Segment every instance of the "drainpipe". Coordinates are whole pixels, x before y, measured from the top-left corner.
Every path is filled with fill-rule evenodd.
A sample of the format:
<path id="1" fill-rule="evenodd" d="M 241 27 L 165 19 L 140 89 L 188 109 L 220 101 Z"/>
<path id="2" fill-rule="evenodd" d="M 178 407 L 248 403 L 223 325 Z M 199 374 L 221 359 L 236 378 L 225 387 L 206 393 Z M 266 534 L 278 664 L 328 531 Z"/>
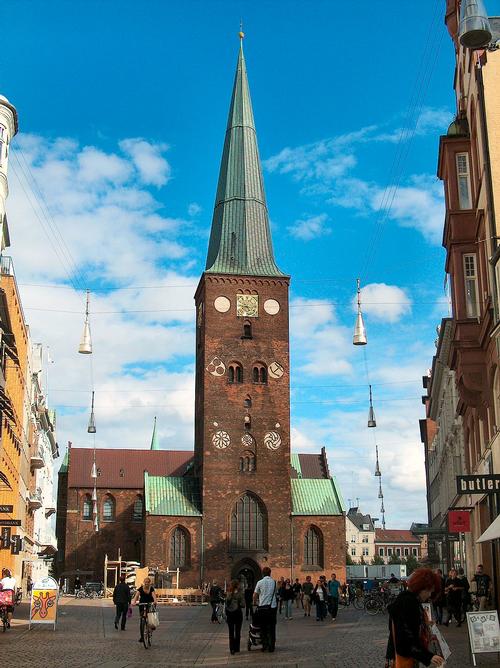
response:
<path id="1" fill-rule="evenodd" d="M 204 576 L 204 530 L 203 517 L 201 517 L 201 538 L 200 561 L 200 584 L 203 588 Z"/>

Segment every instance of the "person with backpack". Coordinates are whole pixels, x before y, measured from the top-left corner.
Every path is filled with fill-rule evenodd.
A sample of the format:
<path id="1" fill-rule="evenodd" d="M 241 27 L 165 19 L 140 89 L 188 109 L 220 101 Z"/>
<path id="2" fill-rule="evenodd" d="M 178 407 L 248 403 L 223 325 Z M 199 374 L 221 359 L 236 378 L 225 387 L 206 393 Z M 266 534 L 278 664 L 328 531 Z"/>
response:
<path id="1" fill-rule="evenodd" d="M 242 611 L 245 607 L 245 595 L 240 589 L 240 582 L 237 580 L 233 580 L 227 593 L 226 598 L 225 608 L 229 634 L 229 647 L 231 655 L 240 652 L 241 629 L 243 620 L 243 615 Z"/>

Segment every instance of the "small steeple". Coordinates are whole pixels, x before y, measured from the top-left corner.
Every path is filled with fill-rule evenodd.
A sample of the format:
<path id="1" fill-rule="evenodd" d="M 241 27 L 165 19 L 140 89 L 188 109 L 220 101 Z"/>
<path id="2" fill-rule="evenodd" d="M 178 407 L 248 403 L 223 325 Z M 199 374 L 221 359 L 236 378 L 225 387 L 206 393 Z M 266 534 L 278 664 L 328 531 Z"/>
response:
<path id="1" fill-rule="evenodd" d="M 262 276 L 285 276 L 277 267 L 274 258 L 262 173 L 242 43 L 244 35 L 240 30 L 240 46 L 219 177 L 206 266 L 206 272 Z"/>
<path id="2" fill-rule="evenodd" d="M 159 450 L 161 449 L 159 443 L 156 427 L 157 420 L 156 415 L 154 419 L 154 424 L 152 436 L 150 449 L 153 450 Z"/>

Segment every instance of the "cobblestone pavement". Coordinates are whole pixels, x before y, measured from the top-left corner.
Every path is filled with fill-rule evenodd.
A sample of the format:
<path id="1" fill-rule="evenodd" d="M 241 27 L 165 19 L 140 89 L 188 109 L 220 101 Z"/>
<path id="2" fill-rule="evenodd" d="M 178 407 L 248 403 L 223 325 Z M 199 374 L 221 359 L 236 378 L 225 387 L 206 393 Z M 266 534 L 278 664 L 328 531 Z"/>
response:
<path id="1" fill-rule="evenodd" d="M 16 611 L 17 617 L 11 630 L 4 634 L 0 632 L 0 653 L 3 665 L 14 668 L 36 665 L 61 668 L 141 668 L 145 665 L 161 668 L 172 666 L 219 666 L 234 665 L 311 667 L 324 666 L 339 668 L 379 668 L 383 667 L 387 634 L 387 617 L 382 615 L 372 617 L 352 609 L 341 609 L 336 622 L 317 623 L 313 617 L 304 618 L 301 610 L 294 609 L 294 618 L 291 622 L 279 619 L 277 631 L 277 648 L 274 654 L 263 653 L 255 648 L 248 652 L 246 647 L 247 623 L 243 625 L 241 653 L 232 657 L 228 652 L 227 626 L 210 624 L 210 612 L 208 606 L 179 608 L 160 607 L 161 627 L 153 634 L 153 648 L 146 650 L 138 641 L 138 614 L 136 609 L 124 632 L 114 630 L 114 609 L 110 601 L 77 601 L 71 598 L 63 598 L 60 605 L 57 628 L 39 625 L 27 630 L 28 605 L 22 604 Z M 472 665 L 468 650 L 467 628 L 449 628 L 443 630 L 453 652 L 446 668 L 466 668 Z M 498 655 L 486 655 L 478 658 L 478 666 L 498 666 Z"/>

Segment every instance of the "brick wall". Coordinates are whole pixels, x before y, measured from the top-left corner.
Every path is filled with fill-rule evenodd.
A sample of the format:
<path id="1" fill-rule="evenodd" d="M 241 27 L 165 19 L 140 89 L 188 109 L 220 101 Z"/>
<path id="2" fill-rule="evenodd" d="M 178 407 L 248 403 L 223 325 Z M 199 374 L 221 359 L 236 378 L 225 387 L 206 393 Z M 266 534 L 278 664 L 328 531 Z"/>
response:
<path id="1" fill-rule="evenodd" d="M 329 578 L 331 573 L 335 573 L 338 579 L 343 583 L 346 578 L 345 557 L 346 549 L 345 516 L 298 517 L 293 517 L 294 543 L 294 561 L 295 565 L 293 576 L 302 579 L 309 575 L 314 579 L 323 573 Z M 315 569 L 304 566 L 304 538 L 306 531 L 312 526 L 320 530 L 323 538 L 323 551 L 324 559 L 323 568 Z"/>

